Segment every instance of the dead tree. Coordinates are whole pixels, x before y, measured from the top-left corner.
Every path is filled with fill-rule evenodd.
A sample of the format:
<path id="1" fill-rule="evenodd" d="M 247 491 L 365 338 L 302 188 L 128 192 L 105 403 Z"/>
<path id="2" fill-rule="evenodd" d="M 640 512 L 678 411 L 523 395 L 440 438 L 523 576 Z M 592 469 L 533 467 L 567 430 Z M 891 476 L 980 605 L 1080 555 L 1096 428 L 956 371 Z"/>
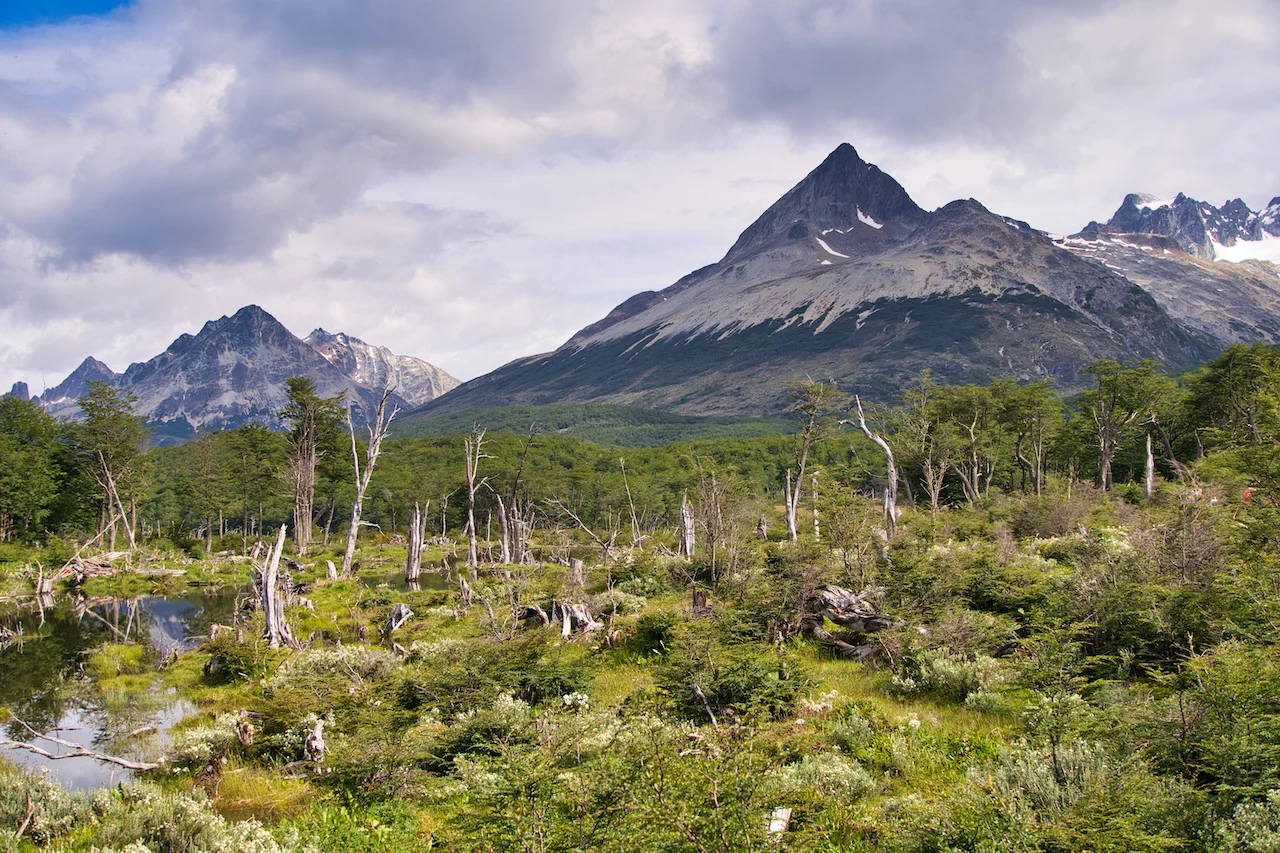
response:
<path id="1" fill-rule="evenodd" d="M 585 524 L 579 516 L 557 499 L 548 500 L 549 505 L 559 510 L 570 518 L 602 549 L 603 559 L 607 562 L 613 558 L 613 550 L 619 530 L 615 529 L 611 532 L 609 540 L 604 540 Z"/>
<path id="2" fill-rule="evenodd" d="M 878 446 L 884 455 L 887 469 L 887 480 L 884 495 L 884 510 L 887 535 L 892 536 L 896 530 L 897 508 L 897 492 L 899 476 L 892 449 L 883 436 L 872 431 L 867 424 L 865 416 L 859 397 L 855 394 L 855 401 L 857 412 L 857 424 L 866 437 Z"/>
<path id="3" fill-rule="evenodd" d="M 586 634 L 602 628 L 603 624 L 595 620 L 584 604 L 561 601 L 553 601 L 550 613 L 550 623 L 560 623 L 562 638 L 567 639 L 575 632 Z"/>
<path id="4" fill-rule="evenodd" d="M 274 546 L 269 550 L 264 567 L 259 567 L 260 579 L 260 606 L 265 618 L 264 637 L 268 642 L 270 648 L 275 649 L 283 645 L 292 646 L 296 644 L 283 614 L 284 603 L 279 588 L 279 564 L 286 534 L 286 526 L 282 524 Z"/>
<path id="5" fill-rule="evenodd" d="M 679 552 L 680 556 L 691 560 L 694 555 L 696 546 L 694 512 L 692 504 L 687 500 L 687 493 L 682 498 L 680 513 L 681 527 L 680 531 Z"/>
<path id="6" fill-rule="evenodd" d="M 476 425 L 468 437 L 464 439 L 465 469 L 467 483 L 468 511 L 467 531 L 468 539 L 467 566 L 473 570 L 478 566 L 477 533 L 475 519 L 475 500 L 477 491 L 486 484 L 487 478 L 477 480 L 480 460 L 491 457 L 484 455 L 482 449 L 485 432 Z"/>
<path id="7" fill-rule="evenodd" d="M 399 411 L 399 407 L 392 407 L 390 414 L 386 412 L 387 403 L 393 392 L 392 388 L 386 388 L 381 395 L 373 422 L 368 425 L 369 440 L 365 452 L 365 467 L 361 469 L 350 408 L 347 409 L 347 427 L 350 434 L 356 492 L 352 507 L 352 514 L 342 566 L 342 574 L 348 577 L 351 573 L 362 510 L 363 499 L 366 492 L 380 452 L 381 444 L 388 432 L 391 422 Z"/>
<path id="8" fill-rule="evenodd" d="M 414 510 L 409 523 L 407 556 L 405 577 L 408 582 L 416 582 L 419 578 L 421 567 L 422 553 L 425 541 L 426 511 L 429 507 L 429 500 L 425 509 L 415 502 Z"/>
<path id="9" fill-rule="evenodd" d="M 798 508 L 810 450 L 819 436 L 822 417 L 833 408 L 847 402 L 847 397 L 831 384 L 809 380 L 793 386 L 790 391 L 792 403 L 788 410 L 801 414 L 805 420 L 800 437 L 800 445 L 797 450 L 797 468 L 794 484 L 788 469 L 785 504 L 789 538 L 793 542 L 798 539 Z"/>
<path id="10" fill-rule="evenodd" d="M 864 641 L 866 635 L 894 627 L 894 622 L 878 607 L 884 591 L 879 588 L 871 588 L 857 594 L 838 586 L 824 585 L 818 587 L 804 602 L 801 624 L 802 633 L 830 647 L 843 656 L 865 658 L 875 650 L 875 645 Z M 827 619 L 844 629 L 838 634 L 832 634 L 823 627 Z"/>
<path id="11" fill-rule="evenodd" d="M 1146 438 L 1146 459 L 1145 482 L 1145 495 L 1148 501 L 1152 500 L 1154 495 L 1155 481 L 1155 465 L 1153 452 L 1152 439 L 1149 433 Z"/>
<path id="12" fill-rule="evenodd" d="M 393 609 L 382 629 L 382 633 L 383 637 L 389 639 L 392 633 L 400 627 L 414 615 L 413 611 L 405 603 L 397 603 Z"/>

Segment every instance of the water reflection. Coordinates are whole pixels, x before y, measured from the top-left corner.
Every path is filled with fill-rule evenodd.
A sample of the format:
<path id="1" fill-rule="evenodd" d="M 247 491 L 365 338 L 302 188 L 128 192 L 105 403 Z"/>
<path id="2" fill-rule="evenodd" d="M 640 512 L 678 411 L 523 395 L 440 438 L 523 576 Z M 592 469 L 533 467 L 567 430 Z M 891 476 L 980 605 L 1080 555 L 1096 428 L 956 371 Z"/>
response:
<path id="1" fill-rule="evenodd" d="M 0 650 L 0 703 L 39 732 L 107 753 L 138 759 L 154 758 L 162 744 L 164 731 L 195 709 L 172 693 L 157 689 L 144 678 L 122 685 L 96 685 L 84 667 L 90 651 L 108 642 L 142 646 L 142 672 L 154 674 L 160 662 L 173 652 L 192 649 L 206 639 L 211 623 L 232 621 L 236 595 L 195 592 L 177 596 L 148 596 L 131 599 L 63 599 L 50 608 L 47 602 L 30 601 L 22 605 L 0 605 L 0 630 L 11 639 Z M 83 757 L 53 760 L 13 747 L 0 749 L 0 757 L 25 766 L 47 768 L 62 784 L 74 788 L 103 787 L 129 777 L 127 771 Z M 33 740 L 14 722 L 5 727 L 6 739 L 33 743 L 56 755 L 68 750 L 45 740 Z"/>

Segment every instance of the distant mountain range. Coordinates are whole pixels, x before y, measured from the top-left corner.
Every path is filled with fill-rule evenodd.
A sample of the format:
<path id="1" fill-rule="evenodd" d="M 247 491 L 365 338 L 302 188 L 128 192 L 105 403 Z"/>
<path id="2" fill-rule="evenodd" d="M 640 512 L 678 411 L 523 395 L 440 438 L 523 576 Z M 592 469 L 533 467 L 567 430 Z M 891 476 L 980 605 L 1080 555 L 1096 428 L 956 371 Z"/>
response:
<path id="1" fill-rule="evenodd" d="M 319 328 L 300 340 L 270 314 L 253 304 L 229 316 L 207 322 L 196 335 L 182 334 L 164 352 L 147 362 L 133 364 L 120 375 L 90 356 L 62 382 L 33 399 L 57 418 L 72 419 L 79 415 L 78 399 L 87 391 L 89 381 L 106 381 L 137 396 L 136 410 L 148 421 L 160 443 L 186 440 L 198 432 L 233 428 L 250 421 L 280 428 L 279 412 L 286 402 L 285 380 L 298 374 L 312 379 L 319 393 L 327 397 L 342 393 L 355 405 L 358 420 L 362 410 L 373 411 L 383 388 L 393 388 L 395 404 L 407 409 L 428 402 L 458 384 L 457 380 L 423 360 L 398 355 L 345 334 L 330 334 Z M 20 382 L 10 393 L 25 397 L 27 387 Z"/>
<path id="2" fill-rule="evenodd" d="M 971 198 L 925 212 L 896 180 L 843 144 L 745 230 L 721 260 L 690 273 L 666 289 L 635 294 L 553 352 L 521 358 L 463 385 L 426 362 L 319 328 L 301 340 L 256 305 L 207 323 L 197 335 L 182 335 L 163 353 L 120 374 L 89 357 L 64 381 L 35 399 L 58 417 L 75 417 L 88 381 L 107 381 L 132 392 L 163 442 L 252 421 L 278 427 L 286 378 L 305 374 L 325 396 L 343 392 L 361 407 L 370 407 L 383 387 L 394 387 L 398 405 L 416 410 L 401 418 L 402 430 L 417 420 L 504 406 L 539 406 L 589 403 L 665 410 L 685 415 L 770 416 L 784 409 L 787 384 L 805 377 L 830 380 L 872 399 L 890 399 L 928 367 L 941 382 L 988 382 L 992 377 L 1047 378 L 1065 393 L 1083 387 L 1080 368 L 1101 357 L 1130 362 L 1149 357 L 1174 370 L 1202 362 L 1233 342 L 1280 342 L 1280 197 L 1256 213 L 1238 198 L 1219 207 L 1181 195 L 1168 199 L 1130 193 L 1107 223 L 1092 222 L 1075 235 L 1057 236 L 993 212 Z M 29 389 L 19 382 L 10 393 L 25 397 Z"/>
<path id="3" fill-rule="evenodd" d="M 975 200 L 956 200 L 932 212 L 921 209 L 897 181 L 844 144 L 749 226 L 720 261 L 695 271 L 663 290 L 636 294 L 551 353 L 522 358 L 460 386 L 412 415 L 422 417 L 502 405 L 595 402 L 661 408 L 688 414 L 768 415 L 783 408 L 787 383 L 807 377 L 832 380 L 869 398 L 890 399 L 927 367 L 944 382 L 985 382 L 994 377 L 1048 378 L 1064 393 L 1083 387 L 1080 368 L 1101 357 L 1130 362 L 1150 357 L 1175 370 L 1203 361 L 1234 341 L 1280 341 L 1280 275 L 1270 260 L 1280 261 L 1280 198 L 1258 213 L 1237 198 L 1219 208 L 1181 195 L 1167 201 L 1130 194 L 1107 224 L 1091 223 L 1075 236 L 1055 236 L 989 210 Z"/>

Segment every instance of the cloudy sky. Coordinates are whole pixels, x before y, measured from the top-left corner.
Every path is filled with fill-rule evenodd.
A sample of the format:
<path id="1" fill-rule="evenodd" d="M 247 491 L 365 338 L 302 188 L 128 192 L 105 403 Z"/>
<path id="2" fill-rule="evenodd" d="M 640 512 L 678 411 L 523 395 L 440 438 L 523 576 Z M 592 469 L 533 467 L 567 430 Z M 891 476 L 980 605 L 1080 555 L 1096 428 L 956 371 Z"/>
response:
<path id="1" fill-rule="evenodd" d="M 253 302 L 302 335 L 319 325 L 427 359 L 465 380 L 527 353 L 550 350 L 633 292 L 661 287 L 722 256 L 742 229 L 843 140 L 890 173 L 927 209 L 965 196 L 1059 234 L 1109 216 L 1125 192 L 1186 193 L 1216 203 L 1241 195 L 1255 209 L 1280 192 L 1280 4 L 1272 0 L 846 0 L 133 0 L 4 0 L 0 5 L 0 382 L 52 386 L 90 353 L 117 370 L 161 352 L 175 336 Z"/>

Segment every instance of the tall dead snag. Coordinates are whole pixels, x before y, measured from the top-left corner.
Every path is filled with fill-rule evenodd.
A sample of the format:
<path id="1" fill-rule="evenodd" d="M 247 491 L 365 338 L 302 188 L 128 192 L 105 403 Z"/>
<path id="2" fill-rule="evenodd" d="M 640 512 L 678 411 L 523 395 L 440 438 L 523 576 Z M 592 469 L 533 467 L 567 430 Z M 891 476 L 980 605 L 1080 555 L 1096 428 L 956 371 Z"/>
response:
<path id="1" fill-rule="evenodd" d="M 523 563 L 526 557 L 528 524 L 524 520 L 519 501 L 519 489 L 529 450 L 533 444 L 538 432 L 537 423 L 532 423 L 522 449 L 520 458 L 509 494 L 508 500 L 504 502 L 502 496 L 495 491 L 494 494 L 499 510 L 501 543 L 500 544 L 500 560 L 503 564 Z"/>
<path id="2" fill-rule="evenodd" d="M 426 511 L 415 502 L 414 510 L 409 522 L 408 539 L 408 547 L 405 576 L 407 581 L 415 583 L 420 577 L 422 553 L 425 541 L 426 517 Z M 426 508 L 429 509 L 429 501 Z"/>
<path id="3" fill-rule="evenodd" d="M 603 559 L 606 563 L 614 557 L 613 549 L 618 535 L 618 529 L 612 530 L 610 537 L 607 541 L 603 539 L 587 526 L 578 515 L 558 500 L 552 499 L 547 502 L 549 506 L 557 509 L 575 522 L 579 528 L 585 532 L 602 550 Z"/>
<path id="4" fill-rule="evenodd" d="M 282 645 L 291 646 L 295 643 L 283 612 L 284 602 L 279 587 L 279 564 L 286 534 L 286 526 L 282 524 L 274 546 L 270 548 L 264 567 L 259 567 L 261 581 L 260 592 L 260 606 L 265 618 L 264 637 L 272 649 L 278 648 Z"/>
<path id="5" fill-rule="evenodd" d="M 884 497 L 884 511 L 886 523 L 886 531 L 891 537 L 896 529 L 897 508 L 896 504 L 898 481 L 899 477 L 892 449 L 886 440 L 879 434 L 872 431 L 867 424 L 864 412 L 859 397 L 855 395 L 858 425 L 865 436 L 879 447 L 884 455 L 887 468 L 887 479 Z"/>
<path id="6" fill-rule="evenodd" d="M 682 496 L 682 501 L 680 513 L 681 525 L 679 547 L 679 555 L 687 559 L 693 559 L 696 544 L 695 535 L 695 527 L 693 505 L 688 501 L 687 494 Z"/>
<path id="7" fill-rule="evenodd" d="M 847 403 L 847 396 L 843 394 L 832 384 L 808 380 L 792 386 L 789 391 L 792 403 L 788 410 L 802 415 L 804 421 L 796 454 L 797 468 L 794 485 L 788 470 L 787 490 L 785 502 L 789 539 L 795 542 L 798 538 L 798 510 L 808 457 L 813 444 L 818 439 L 823 416 L 833 409 Z"/>
<path id="8" fill-rule="evenodd" d="M 342 572 L 344 576 L 350 576 L 362 510 L 363 498 L 366 492 L 380 452 L 381 443 L 388 433 L 391 422 L 399 411 L 399 407 L 392 407 L 390 414 L 386 412 L 387 403 L 393 392 L 390 387 L 382 392 L 373 422 L 368 425 L 369 440 L 365 452 L 365 468 L 361 469 L 350 408 L 347 409 L 347 425 L 351 441 L 356 492 L 352 508 L 352 514 L 343 561 Z"/>
<path id="9" fill-rule="evenodd" d="M 1148 434 L 1146 438 L 1146 459 L 1145 482 L 1145 496 L 1149 501 L 1154 497 L 1155 477 L 1155 467 L 1151 434 Z"/>
<path id="10" fill-rule="evenodd" d="M 479 429 L 477 424 L 468 437 L 464 439 L 465 469 L 467 485 L 468 511 L 467 531 L 468 541 L 467 566 L 474 570 L 478 565 L 477 534 L 475 519 L 475 501 L 477 490 L 485 485 L 487 478 L 478 480 L 478 467 L 481 459 L 488 458 L 482 451 L 485 430 Z"/>

